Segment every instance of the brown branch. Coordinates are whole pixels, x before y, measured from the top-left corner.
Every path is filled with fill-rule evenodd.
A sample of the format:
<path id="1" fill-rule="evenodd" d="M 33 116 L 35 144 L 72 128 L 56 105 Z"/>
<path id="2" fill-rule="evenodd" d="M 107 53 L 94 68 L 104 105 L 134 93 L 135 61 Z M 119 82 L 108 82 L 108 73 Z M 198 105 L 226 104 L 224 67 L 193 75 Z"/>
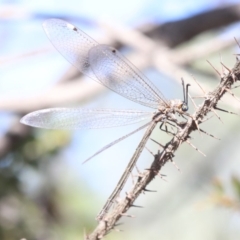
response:
<path id="1" fill-rule="evenodd" d="M 172 48 L 180 44 L 189 40 L 199 34 L 205 31 L 229 25 L 230 24 L 236 22 L 240 20 L 240 3 L 232 5 L 214 9 L 209 11 L 200 13 L 190 17 L 176 21 L 168 22 L 150 30 L 146 30 L 145 33 L 148 36 L 156 40 L 160 40 L 167 46 Z"/>
<path id="2" fill-rule="evenodd" d="M 144 171 L 143 173 L 139 175 L 138 179 L 131 190 L 125 198 L 115 204 L 112 209 L 99 223 L 95 230 L 89 235 L 84 239 L 93 240 L 97 240 L 103 237 L 113 229 L 116 225 L 118 221 L 128 210 L 132 206 L 134 206 L 134 203 L 138 196 L 145 190 L 147 185 L 152 181 L 162 168 L 167 162 L 172 160 L 172 157 L 181 144 L 189 138 L 191 133 L 197 129 L 197 125 L 202 123 L 206 115 L 212 111 L 217 105 L 219 101 L 222 97 L 227 91 L 224 89 L 231 89 L 231 86 L 235 83 L 236 79 L 240 79 L 240 62 L 237 58 L 237 61 L 234 67 L 228 75 L 224 76 L 221 80 L 219 84 L 214 91 L 210 92 L 205 95 L 205 99 L 203 103 L 188 119 L 185 123 L 178 123 L 178 129 L 176 135 L 166 144 L 164 149 L 160 152 L 155 155 L 154 160 L 149 169 Z"/>
<path id="3" fill-rule="evenodd" d="M 171 78 L 175 81 L 179 83 L 181 82 L 180 77 L 184 77 L 189 76 L 189 72 L 184 69 L 184 66 L 190 64 L 194 61 L 220 51 L 235 44 L 234 38 L 230 38 L 226 40 L 222 39 L 219 37 L 215 37 L 210 40 L 206 42 L 198 42 L 190 46 L 188 45 L 181 50 L 175 49 L 171 49 L 145 36 L 140 32 L 136 30 L 127 28 L 127 27 L 118 25 L 115 23 L 104 22 L 100 22 L 99 26 L 103 28 L 107 33 L 112 40 L 115 39 L 122 44 L 129 46 L 137 50 L 137 51 L 132 54 L 127 56 L 130 61 L 141 70 L 142 70 L 148 67 L 155 67 L 159 72 L 163 73 Z M 192 93 L 199 94 L 199 89 L 193 86 L 191 89 Z M 204 88 L 209 89 L 208 85 L 202 83 Z"/>

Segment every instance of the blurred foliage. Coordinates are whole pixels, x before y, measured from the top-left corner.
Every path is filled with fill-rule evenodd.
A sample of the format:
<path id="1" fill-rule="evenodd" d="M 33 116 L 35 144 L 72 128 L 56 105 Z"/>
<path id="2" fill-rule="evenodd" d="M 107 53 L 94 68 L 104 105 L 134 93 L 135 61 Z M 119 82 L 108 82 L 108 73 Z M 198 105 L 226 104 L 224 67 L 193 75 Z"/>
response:
<path id="1" fill-rule="evenodd" d="M 219 179 L 214 179 L 213 184 L 214 190 L 211 195 L 210 200 L 214 206 L 219 206 L 227 208 L 240 212 L 240 181 L 239 177 L 233 176 L 232 176 L 230 180 L 230 186 L 224 187 L 225 183 Z M 228 192 L 231 191 L 231 194 Z"/>
<path id="2" fill-rule="evenodd" d="M 92 228 L 92 219 L 88 211 L 94 210 L 93 205 L 94 203 L 88 200 L 95 199 L 87 194 L 87 187 L 84 191 L 84 195 L 79 196 L 80 188 L 84 188 L 72 180 L 70 173 L 64 164 L 57 158 L 59 151 L 70 141 L 70 136 L 66 132 L 56 131 L 35 131 L 14 151 L 8 154 L 5 158 L 0 160 L 0 239 L 5 240 L 20 239 L 21 237 L 27 239 L 39 239 L 43 240 L 52 239 L 76 239 L 84 234 L 81 230 Z"/>

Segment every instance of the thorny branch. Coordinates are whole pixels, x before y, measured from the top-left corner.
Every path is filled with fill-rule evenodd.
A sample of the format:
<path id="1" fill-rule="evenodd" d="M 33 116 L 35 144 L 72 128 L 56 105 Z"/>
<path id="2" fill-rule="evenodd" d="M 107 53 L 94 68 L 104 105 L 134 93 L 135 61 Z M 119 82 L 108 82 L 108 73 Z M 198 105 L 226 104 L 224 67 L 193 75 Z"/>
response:
<path id="1" fill-rule="evenodd" d="M 87 240 L 97 240 L 103 238 L 107 234 L 113 229 L 114 229 L 118 221 L 121 217 L 126 215 L 126 213 L 130 207 L 134 207 L 134 202 L 142 192 L 146 191 L 146 187 L 159 173 L 161 169 L 167 162 L 171 161 L 174 154 L 181 144 L 188 140 L 190 137 L 190 135 L 193 131 L 198 130 L 198 126 L 203 122 L 206 115 L 211 112 L 217 110 L 213 110 L 217 107 L 218 102 L 222 97 L 230 89 L 234 83 L 240 79 L 240 60 L 237 59 L 234 67 L 226 76 L 221 76 L 221 80 L 219 84 L 214 91 L 205 94 L 205 99 L 202 105 L 197 108 L 195 112 L 191 115 L 186 122 L 177 124 L 177 131 L 175 135 L 165 146 L 163 150 L 158 152 L 155 156 L 151 166 L 138 176 L 138 178 L 136 182 L 132 188 L 127 194 L 125 198 L 115 203 L 111 211 L 106 215 L 104 219 L 100 221 L 98 225 L 93 232 L 89 235 L 84 237 Z"/>

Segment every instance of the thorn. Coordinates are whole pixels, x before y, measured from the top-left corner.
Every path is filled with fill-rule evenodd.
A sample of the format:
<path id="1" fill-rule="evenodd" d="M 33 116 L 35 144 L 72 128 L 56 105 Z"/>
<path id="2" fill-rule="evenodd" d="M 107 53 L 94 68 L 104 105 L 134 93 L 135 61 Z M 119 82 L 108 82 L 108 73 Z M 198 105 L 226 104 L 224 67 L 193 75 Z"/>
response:
<path id="1" fill-rule="evenodd" d="M 131 215 L 123 213 L 120 215 L 123 216 L 131 218 L 135 218 L 135 216 L 133 215 Z"/>
<path id="2" fill-rule="evenodd" d="M 214 115 L 211 115 L 213 116 L 208 117 L 203 120 L 201 120 L 201 123 L 205 122 L 212 118 L 213 118 Z"/>
<path id="3" fill-rule="evenodd" d="M 225 88 L 226 91 L 233 97 L 238 101 L 240 102 L 240 98 L 239 100 L 230 89 Z"/>
<path id="4" fill-rule="evenodd" d="M 236 77 L 234 73 L 233 74 L 232 70 L 227 67 L 225 67 L 227 66 L 222 63 L 224 62 L 221 62 L 222 66 L 223 66 L 227 69 L 233 80 L 233 83 L 237 82 L 236 81 Z"/>
<path id="5" fill-rule="evenodd" d="M 221 65 L 222 74 L 220 75 L 224 76 L 224 72 L 223 65 Z M 222 56 L 223 55 L 219 54 L 220 62 L 221 64 L 222 60 Z"/>
<path id="6" fill-rule="evenodd" d="M 146 150 L 153 156 L 155 156 L 151 150 L 146 146 L 145 145 Z"/>
<path id="7" fill-rule="evenodd" d="M 222 95 L 225 90 L 225 87 L 221 88 L 221 90 L 219 94 L 220 95 Z M 222 101 L 222 99 L 219 99 L 219 101 Z"/>
<path id="8" fill-rule="evenodd" d="M 159 170 L 155 170 L 154 168 L 146 168 L 145 171 L 153 172 L 155 175 L 156 177 L 156 175 L 159 176 Z M 155 155 L 155 157 L 158 157 L 158 155 Z"/>
<path id="9" fill-rule="evenodd" d="M 175 162 L 171 159 L 170 162 L 171 160 L 171 162 L 180 173 L 181 171 L 180 169 Z"/>
<path id="10" fill-rule="evenodd" d="M 200 131 L 199 126 L 196 120 L 193 116 L 190 116 L 195 124 L 196 128 L 198 131 L 201 137 L 201 132 Z M 191 138 L 190 135 L 189 137 Z"/>
<path id="11" fill-rule="evenodd" d="M 219 116 L 214 109 L 213 107 L 211 110 L 217 117 L 222 123 L 223 124 L 224 124 Z M 216 108 L 216 107 L 215 106 L 215 108 Z"/>
<path id="12" fill-rule="evenodd" d="M 237 81 L 236 76 L 232 71 L 232 75 L 231 73 L 233 79 L 233 83 L 235 83 Z"/>
<path id="13" fill-rule="evenodd" d="M 164 148 L 164 146 L 162 144 L 155 140 L 151 138 L 149 139 L 151 140 L 155 143 L 159 145 L 160 147 Z"/>
<path id="14" fill-rule="evenodd" d="M 117 232 L 124 232 L 122 229 L 114 228 L 113 229 Z"/>
<path id="15" fill-rule="evenodd" d="M 122 226 L 124 224 L 121 222 L 117 222 L 119 223 L 115 223 L 114 226 L 114 227 L 118 226 Z M 122 212 L 122 214 L 123 214 L 123 213 Z"/>
<path id="16" fill-rule="evenodd" d="M 197 151 L 203 155 L 205 158 L 206 156 L 206 155 L 196 147 L 189 141 L 187 140 L 185 140 L 187 143 Z"/>
<path id="17" fill-rule="evenodd" d="M 231 88 L 232 89 L 239 88 L 240 86 L 240 85 L 236 86 Z"/>
<path id="18" fill-rule="evenodd" d="M 200 131 L 207 135 L 212 137 L 218 140 L 222 140 L 218 138 L 213 135 L 208 133 L 205 131 L 201 129 L 200 130 Z"/>
<path id="19" fill-rule="evenodd" d="M 240 45 L 237 39 L 234 37 L 234 39 L 239 48 L 240 48 Z"/>
<path id="20" fill-rule="evenodd" d="M 145 207 L 142 206 L 131 204 L 130 207 L 143 208 Z"/>
<path id="21" fill-rule="evenodd" d="M 151 168 L 146 168 L 143 170 L 148 171 L 153 171 L 154 173 L 155 169 Z"/>
<path id="22" fill-rule="evenodd" d="M 197 122 L 196 119 L 193 119 L 194 122 L 197 128 L 200 135 L 201 137 L 201 132 Z"/>
<path id="23" fill-rule="evenodd" d="M 156 175 L 161 178 L 163 181 L 167 182 L 167 180 L 163 178 L 165 176 L 159 173 Z"/>
<path id="24" fill-rule="evenodd" d="M 220 73 L 210 62 L 211 61 L 206 60 L 209 64 L 216 72 L 221 78 L 223 77 Z"/>
<path id="25" fill-rule="evenodd" d="M 145 188 L 144 187 L 143 191 L 148 192 L 158 192 L 155 190 L 149 190 Z"/>
<path id="26" fill-rule="evenodd" d="M 235 81 L 237 80 L 235 75 L 232 71 L 232 70 L 227 67 L 226 66 L 226 64 L 225 66 L 221 60 L 222 67 L 223 65 L 225 68 L 226 69 L 227 69 L 233 80 L 233 83 L 237 82 Z"/>
<path id="27" fill-rule="evenodd" d="M 196 110 L 197 108 L 197 107 L 190 94 L 188 92 L 188 96 L 192 102 L 195 108 Z"/>
<path id="28" fill-rule="evenodd" d="M 223 112 L 235 115 L 239 116 L 239 114 L 225 110 L 217 107 L 214 108 L 216 109 Z"/>
<path id="29" fill-rule="evenodd" d="M 225 65 L 224 66 L 223 62 L 220 62 L 221 64 L 229 73 L 230 75 L 232 73 L 230 69 Z"/>
<path id="30" fill-rule="evenodd" d="M 206 93 L 202 87 L 198 82 L 192 74 L 192 77 L 196 83 L 202 91 L 205 95 Z"/>

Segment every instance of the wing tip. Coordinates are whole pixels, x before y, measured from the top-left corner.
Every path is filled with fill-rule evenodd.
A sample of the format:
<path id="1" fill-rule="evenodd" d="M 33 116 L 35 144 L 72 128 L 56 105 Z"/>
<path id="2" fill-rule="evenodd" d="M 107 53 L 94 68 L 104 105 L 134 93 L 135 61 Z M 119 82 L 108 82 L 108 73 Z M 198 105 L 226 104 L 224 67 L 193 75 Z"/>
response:
<path id="1" fill-rule="evenodd" d="M 36 119 L 36 114 L 34 112 L 30 112 L 32 113 L 29 113 L 24 116 L 20 119 L 20 123 L 26 125 L 34 127 L 38 127 L 34 124 L 34 119 Z"/>
<path id="2" fill-rule="evenodd" d="M 26 115 L 22 117 L 19 122 L 22 124 L 27 125 L 26 120 Z"/>

